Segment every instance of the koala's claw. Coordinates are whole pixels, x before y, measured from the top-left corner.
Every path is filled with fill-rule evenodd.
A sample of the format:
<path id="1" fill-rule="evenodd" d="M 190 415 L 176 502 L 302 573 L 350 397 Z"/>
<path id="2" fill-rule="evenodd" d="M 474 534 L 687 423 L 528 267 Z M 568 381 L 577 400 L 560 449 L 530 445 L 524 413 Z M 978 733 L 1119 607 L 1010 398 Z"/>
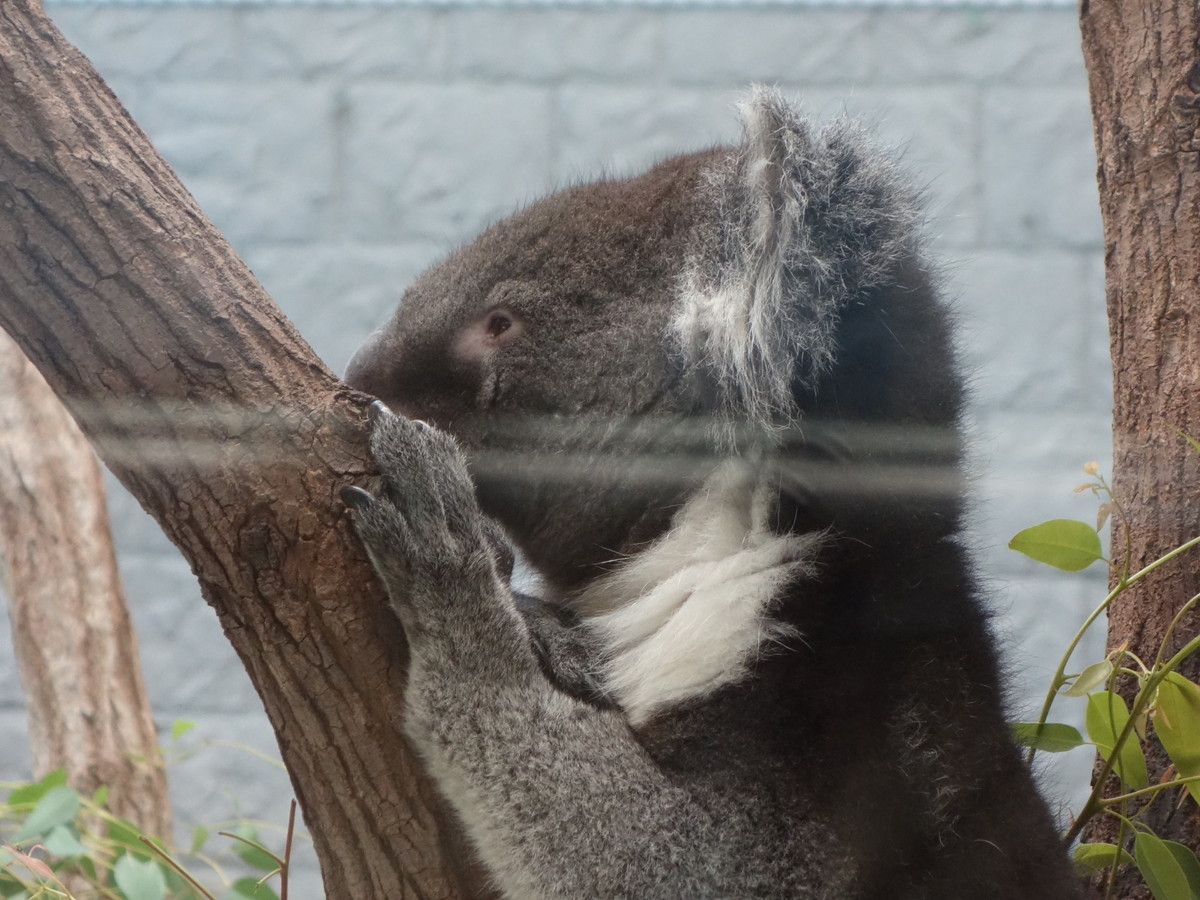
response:
<path id="1" fill-rule="evenodd" d="M 374 505 L 376 501 L 375 497 L 367 491 L 356 486 L 350 485 L 343 487 L 340 492 L 340 497 L 345 504 L 352 509 L 359 511 L 367 509 Z"/>
<path id="2" fill-rule="evenodd" d="M 369 408 L 370 431 L 369 445 L 381 477 L 371 491 L 349 484 L 340 488 L 340 499 L 351 509 L 353 524 L 410 638 L 445 630 L 450 613 L 444 599 L 448 594 L 462 598 L 482 599 L 487 593 L 481 589 L 493 584 L 498 564 L 486 531 L 486 523 L 478 508 L 464 457 L 453 438 L 432 426 L 392 412 L 385 404 L 376 401 Z M 459 587 L 447 589 L 453 581 Z"/>
<path id="3" fill-rule="evenodd" d="M 460 549 L 482 543 L 480 515 L 465 461 L 453 438 L 429 424 L 394 413 L 383 403 L 375 400 L 369 407 L 371 452 L 383 478 L 375 494 L 349 484 L 340 491 L 341 500 L 356 513 L 355 524 L 362 539 L 375 549 L 377 558 L 402 555 L 413 565 L 424 555 L 427 559 L 446 554 L 448 546 Z"/>
<path id="4" fill-rule="evenodd" d="M 373 428 L 381 421 L 391 416 L 397 416 L 398 414 L 394 412 L 382 401 L 378 400 L 374 400 L 369 406 L 368 411 L 369 421 Z M 403 417 L 424 431 L 435 431 L 434 427 L 424 420 L 408 417 Z"/>

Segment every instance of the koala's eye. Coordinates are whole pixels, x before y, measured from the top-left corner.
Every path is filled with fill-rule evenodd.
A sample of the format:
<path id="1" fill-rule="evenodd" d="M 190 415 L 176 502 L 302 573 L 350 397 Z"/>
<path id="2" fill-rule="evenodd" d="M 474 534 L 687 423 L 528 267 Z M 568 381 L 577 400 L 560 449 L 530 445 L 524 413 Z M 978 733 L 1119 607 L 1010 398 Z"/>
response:
<path id="1" fill-rule="evenodd" d="M 519 337 L 524 332 L 524 323 L 520 317 L 506 309 L 499 308 L 491 310 L 462 329 L 451 345 L 450 350 L 454 357 L 465 362 L 474 362 L 481 361 Z"/>
<path id="2" fill-rule="evenodd" d="M 494 311 L 488 317 L 485 328 L 488 335 L 494 338 L 499 336 L 513 327 L 513 320 L 508 314 L 502 311 Z"/>
<path id="3" fill-rule="evenodd" d="M 495 347 L 509 342 L 518 337 L 523 331 L 523 323 L 519 316 L 505 308 L 501 307 L 487 312 L 473 327 L 475 332 L 486 345 Z"/>

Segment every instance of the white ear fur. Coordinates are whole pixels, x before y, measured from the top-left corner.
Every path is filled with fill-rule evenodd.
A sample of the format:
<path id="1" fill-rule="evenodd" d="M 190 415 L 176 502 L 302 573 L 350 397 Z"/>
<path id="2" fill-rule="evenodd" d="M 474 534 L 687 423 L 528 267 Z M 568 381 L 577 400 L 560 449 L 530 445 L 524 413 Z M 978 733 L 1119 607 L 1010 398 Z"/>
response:
<path id="1" fill-rule="evenodd" d="M 703 199 L 710 218 L 699 228 L 681 280 L 679 308 L 672 326 L 685 361 L 701 370 L 717 392 L 722 413 L 735 421 L 787 424 L 795 419 L 794 387 L 797 381 L 811 381 L 830 365 L 836 351 L 836 328 L 842 309 L 863 292 L 889 283 L 898 263 L 915 254 L 919 241 L 920 221 L 914 192 L 858 126 L 844 119 L 817 131 L 775 91 L 758 85 L 740 105 L 744 131 L 743 144 L 708 170 Z"/>

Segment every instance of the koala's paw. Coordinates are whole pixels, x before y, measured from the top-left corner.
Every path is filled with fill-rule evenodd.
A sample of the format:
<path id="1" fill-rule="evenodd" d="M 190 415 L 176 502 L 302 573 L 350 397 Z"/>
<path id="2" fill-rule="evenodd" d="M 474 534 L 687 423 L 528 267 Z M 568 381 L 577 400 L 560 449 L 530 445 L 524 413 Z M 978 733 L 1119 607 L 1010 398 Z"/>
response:
<path id="1" fill-rule="evenodd" d="M 356 528 L 395 605 L 419 604 L 423 596 L 442 592 L 454 582 L 481 578 L 480 568 L 491 564 L 482 516 L 479 511 L 464 458 L 452 437 L 424 423 L 398 416 L 378 402 L 372 405 L 370 447 L 384 479 L 378 496 L 357 487 L 344 487 L 340 497 L 353 509 Z"/>

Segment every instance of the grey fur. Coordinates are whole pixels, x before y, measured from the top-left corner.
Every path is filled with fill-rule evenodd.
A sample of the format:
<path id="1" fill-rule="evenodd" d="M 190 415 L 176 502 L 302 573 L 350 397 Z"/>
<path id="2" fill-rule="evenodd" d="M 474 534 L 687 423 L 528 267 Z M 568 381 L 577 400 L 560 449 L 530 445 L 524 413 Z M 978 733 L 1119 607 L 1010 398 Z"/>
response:
<path id="1" fill-rule="evenodd" d="M 694 783 L 656 765 L 618 709 L 571 696 L 545 678 L 514 599 L 497 570 L 461 455 L 447 436 L 382 410 L 376 414 L 370 446 L 386 477 L 379 498 L 353 501 L 357 527 L 410 638 L 413 652 L 405 727 L 439 785 L 455 805 L 505 896 L 522 898 L 785 897 L 825 896 L 831 881 L 848 881 L 853 868 L 842 858 L 814 860 L 814 868 L 838 864 L 838 870 L 813 877 L 807 866 L 780 871 L 778 860 L 802 858 L 807 848 L 833 845 L 826 825 L 797 819 L 775 833 L 763 834 L 757 820 L 772 799 L 713 789 L 697 797 Z"/>
<path id="2" fill-rule="evenodd" d="M 715 225 L 700 234 L 684 268 L 681 308 L 672 321 L 685 357 L 707 366 L 731 420 L 794 423 L 798 414 L 792 391 L 797 374 L 811 381 L 830 366 L 837 350 L 833 338 L 839 315 L 850 298 L 893 280 L 896 266 L 918 254 L 921 218 L 915 194 L 888 158 L 875 152 L 865 131 L 854 120 L 842 119 L 819 131 L 795 115 L 777 92 L 758 86 L 742 105 L 745 140 L 738 150 L 708 170 L 704 190 Z"/>
<path id="3" fill-rule="evenodd" d="M 638 178 L 580 185 L 505 219 L 416 281 L 395 315 L 354 357 L 346 381 L 433 428 L 378 408 L 370 441 L 384 478 L 378 498 L 352 488 L 343 495 L 412 644 L 406 730 L 507 898 L 821 898 L 825 900 L 1062 900 L 1078 893 L 1046 811 L 1008 738 L 991 637 L 957 533 L 962 505 L 958 420 L 963 399 L 947 314 L 921 247 L 916 195 L 857 127 L 845 121 L 815 130 L 771 91 L 756 89 L 745 103 L 743 144 L 667 160 Z M 538 599 L 513 593 L 507 531 L 540 574 L 545 589 Z"/>

